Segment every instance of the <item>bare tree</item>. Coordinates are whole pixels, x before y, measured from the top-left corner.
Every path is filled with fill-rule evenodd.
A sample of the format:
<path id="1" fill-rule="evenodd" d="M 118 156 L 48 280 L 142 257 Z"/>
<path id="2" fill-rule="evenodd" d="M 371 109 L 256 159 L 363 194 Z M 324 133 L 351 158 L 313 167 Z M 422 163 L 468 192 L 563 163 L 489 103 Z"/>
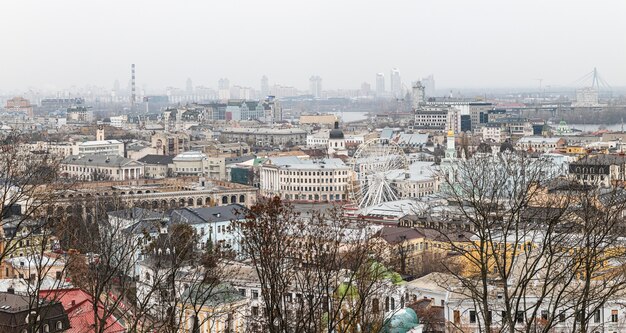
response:
<path id="1" fill-rule="evenodd" d="M 495 157 L 480 158 L 458 161 L 453 165 L 442 168 L 443 196 L 449 201 L 458 203 L 460 215 L 471 224 L 473 235 L 470 244 L 460 244 L 448 238 L 450 249 L 456 253 L 464 268 L 462 272 L 450 270 L 459 286 L 453 290 L 475 308 L 480 319 L 476 323 L 483 332 L 516 332 L 522 329 L 527 332 L 550 332 L 566 313 L 568 319 L 576 315 L 568 309 L 588 309 L 590 304 L 581 299 L 579 303 L 571 297 L 578 292 L 572 287 L 581 283 L 578 272 L 581 264 L 586 263 L 587 270 L 603 264 L 601 253 L 606 256 L 608 249 L 616 245 L 615 238 L 609 239 L 608 232 L 590 226 L 600 224 L 611 227 L 620 219 L 615 214 L 623 208 L 608 209 L 612 213 L 600 214 L 590 211 L 595 217 L 580 215 L 585 200 L 577 199 L 571 188 L 566 188 L 563 193 L 553 191 L 554 184 L 547 181 L 554 178 L 550 162 L 542 159 L 531 159 L 521 154 L 506 152 Z M 612 292 L 604 292 L 597 303 L 605 302 Z M 597 274 L 587 274 L 589 281 L 585 286 L 591 286 Z M 590 253 L 595 246 L 599 247 L 597 253 Z M 605 282 L 613 285 L 613 277 Z M 590 198 L 586 202 L 596 202 Z"/>
<path id="2" fill-rule="evenodd" d="M 249 210 L 244 221 L 238 223 L 238 231 L 241 235 L 243 252 L 251 261 L 260 284 L 262 302 L 264 306 L 262 320 L 259 324 L 263 331 L 278 332 L 355 332 L 359 331 L 378 332 L 384 327 L 385 315 L 394 311 L 395 305 L 383 310 L 384 300 L 393 305 L 395 300 L 389 301 L 389 295 L 398 296 L 396 283 L 402 279 L 397 274 L 384 267 L 378 255 L 381 251 L 373 239 L 374 231 L 362 221 L 351 221 L 345 218 L 342 210 L 337 206 L 324 212 L 312 211 L 301 215 L 290 205 L 276 197 L 271 199 L 262 199 Z"/>

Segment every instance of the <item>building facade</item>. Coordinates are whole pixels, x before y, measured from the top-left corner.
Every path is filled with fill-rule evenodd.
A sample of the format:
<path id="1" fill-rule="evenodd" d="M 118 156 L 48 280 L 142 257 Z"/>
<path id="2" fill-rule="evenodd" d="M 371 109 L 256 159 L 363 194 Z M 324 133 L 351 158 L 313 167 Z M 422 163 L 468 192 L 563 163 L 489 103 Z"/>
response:
<path id="1" fill-rule="evenodd" d="M 347 200 L 347 193 L 351 178 L 351 169 L 339 159 L 305 160 L 291 156 L 272 158 L 268 159 L 260 168 L 260 193 L 264 196 L 279 196 L 285 200 L 307 202 L 330 202 Z"/>
<path id="2" fill-rule="evenodd" d="M 144 174 L 144 165 L 140 162 L 136 161 L 117 155 L 78 155 L 66 157 L 61 163 L 61 172 L 62 176 L 68 178 L 88 181 L 107 180 L 117 181 L 122 180 L 130 180 L 143 178 Z"/>

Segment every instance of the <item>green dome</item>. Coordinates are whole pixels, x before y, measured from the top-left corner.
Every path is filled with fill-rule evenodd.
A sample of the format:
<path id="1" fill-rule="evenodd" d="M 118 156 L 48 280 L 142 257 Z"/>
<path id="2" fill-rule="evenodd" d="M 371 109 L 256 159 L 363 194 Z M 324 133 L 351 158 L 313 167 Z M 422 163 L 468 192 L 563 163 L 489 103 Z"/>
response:
<path id="1" fill-rule="evenodd" d="M 391 317 L 386 321 L 384 328 L 384 333 L 405 333 L 418 325 L 419 325 L 419 320 L 417 315 L 413 309 L 409 308 L 403 308 L 393 313 Z"/>

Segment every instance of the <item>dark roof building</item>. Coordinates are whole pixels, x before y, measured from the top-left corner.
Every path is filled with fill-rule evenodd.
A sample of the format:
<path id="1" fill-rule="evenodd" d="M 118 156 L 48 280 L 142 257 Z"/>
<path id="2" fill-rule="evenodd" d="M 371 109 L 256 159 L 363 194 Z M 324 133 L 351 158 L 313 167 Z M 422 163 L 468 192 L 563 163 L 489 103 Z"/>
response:
<path id="1" fill-rule="evenodd" d="M 238 204 L 232 204 L 224 206 L 207 207 L 201 208 L 187 208 L 172 210 L 170 217 L 170 222 L 175 223 L 196 224 L 211 223 L 238 220 L 245 218 L 245 212 L 244 214 L 245 207 Z"/>
<path id="2" fill-rule="evenodd" d="M 9 292 L 0 293 L 0 332 L 7 333 L 40 332 L 47 332 L 54 333 L 67 331 L 70 327 L 68 316 L 61 303 L 37 299 L 33 299 L 28 296 L 15 294 L 10 288 Z"/>
<path id="3" fill-rule="evenodd" d="M 342 130 L 340 129 L 339 128 L 339 123 L 337 122 L 335 122 L 334 127 L 329 133 L 329 139 L 344 139 L 344 134 Z"/>
<path id="4" fill-rule="evenodd" d="M 147 155 L 137 160 L 138 161 L 147 165 L 166 165 L 173 164 L 173 160 L 174 156 L 166 155 Z"/>

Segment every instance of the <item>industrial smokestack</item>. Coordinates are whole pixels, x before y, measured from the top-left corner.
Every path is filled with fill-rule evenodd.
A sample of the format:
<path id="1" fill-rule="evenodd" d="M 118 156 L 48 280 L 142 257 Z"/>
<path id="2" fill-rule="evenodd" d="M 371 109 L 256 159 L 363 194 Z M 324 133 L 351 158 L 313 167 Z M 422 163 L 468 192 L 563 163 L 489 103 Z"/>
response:
<path id="1" fill-rule="evenodd" d="M 135 64 L 131 64 L 131 111 L 135 111 L 136 91 L 135 72 Z"/>

